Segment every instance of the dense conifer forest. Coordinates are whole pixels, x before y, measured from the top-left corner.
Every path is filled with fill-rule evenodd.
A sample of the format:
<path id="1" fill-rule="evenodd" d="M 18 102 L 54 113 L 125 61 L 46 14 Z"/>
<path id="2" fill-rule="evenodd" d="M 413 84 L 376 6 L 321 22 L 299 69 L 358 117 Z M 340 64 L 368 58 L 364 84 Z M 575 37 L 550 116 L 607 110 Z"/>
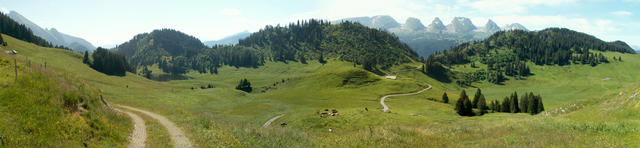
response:
<path id="1" fill-rule="evenodd" d="M 113 75 L 124 76 L 128 70 L 128 72 L 135 72 L 135 68 L 131 66 L 123 56 L 113 53 L 104 48 L 98 47 L 92 55 L 93 61 L 89 60 L 88 56 L 88 52 L 85 52 L 85 57 L 83 58 L 83 62 L 91 67 L 97 71 L 104 73 L 108 75 Z"/>
<path id="2" fill-rule="evenodd" d="M 53 47 L 50 43 L 43 39 L 33 34 L 33 32 L 28 28 L 24 25 L 18 23 L 9 17 L 5 14 L 1 12 L 0 13 L 0 33 L 6 34 L 18 39 L 32 43 L 33 43 L 40 46 L 47 47 Z M 5 44 L 6 44 L 1 38 L 0 36 L 0 43 Z"/>
<path id="3" fill-rule="evenodd" d="M 334 58 L 345 61 L 353 62 L 365 69 L 371 71 L 377 71 L 381 69 L 385 69 L 397 64 L 420 60 L 417 54 L 395 36 L 381 30 L 368 28 L 358 23 L 346 22 L 334 25 L 326 21 L 312 19 L 289 24 L 289 26 L 268 26 L 244 39 L 240 40 L 238 45 L 215 45 L 209 48 L 205 46 L 196 38 L 175 30 L 169 29 L 156 30 L 150 33 L 139 34 L 129 41 L 115 48 L 114 52 L 123 55 L 134 67 L 147 66 L 157 63 L 164 72 L 176 75 L 183 74 L 190 70 L 194 70 L 203 73 L 217 73 L 217 69 L 224 65 L 239 67 L 258 67 L 268 61 L 277 62 L 299 62 L 305 64 L 310 61 L 326 62 L 326 58 Z"/>
<path id="4" fill-rule="evenodd" d="M 606 42 L 584 33 L 562 28 L 551 28 L 538 31 L 524 31 L 520 30 L 506 31 L 500 31 L 494 34 L 484 41 L 477 41 L 465 43 L 448 50 L 430 55 L 427 59 L 423 68 L 424 72 L 434 77 L 449 77 L 446 67 L 463 64 L 467 64 L 471 63 L 471 67 L 477 68 L 476 62 L 487 65 L 486 71 L 478 71 L 471 74 L 467 74 L 463 80 L 458 81 L 458 85 L 469 85 L 470 82 L 481 80 L 486 80 L 493 83 L 499 84 L 506 79 L 506 76 L 517 77 L 525 77 L 533 74 L 530 70 L 526 63 L 530 62 L 536 65 L 554 65 L 585 64 L 593 66 L 603 63 L 609 63 L 613 57 L 606 57 L 600 52 L 609 51 L 624 53 L 635 53 L 635 51 L 625 43 L 621 41 L 610 42 Z"/>

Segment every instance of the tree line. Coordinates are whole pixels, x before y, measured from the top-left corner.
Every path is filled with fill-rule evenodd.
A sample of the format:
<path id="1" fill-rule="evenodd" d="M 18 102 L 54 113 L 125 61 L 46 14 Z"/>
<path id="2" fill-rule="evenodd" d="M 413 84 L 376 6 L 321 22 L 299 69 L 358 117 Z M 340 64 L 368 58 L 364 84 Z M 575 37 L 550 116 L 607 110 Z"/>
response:
<path id="1" fill-rule="evenodd" d="M 131 66 L 123 56 L 113 53 L 103 48 L 99 47 L 91 54 L 92 62 L 89 57 L 89 52 L 85 51 L 83 59 L 83 63 L 88 65 L 95 70 L 109 75 L 125 76 L 127 71 L 135 73 L 135 68 Z"/>
<path id="2" fill-rule="evenodd" d="M 486 64 L 488 68 L 487 81 L 498 84 L 503 80 L 504 76 L 526 77 L 532 74 L 526 63 L 531 62 L 537 65 L 553 65 L 588 64 L 592 66 L 609 62 L 608 58 L 600 53 L 593 52 L 590 50 L 619 52 L 624 53 L 636 53 L 627 44 L 621 41 L 609 42 L 605 42 L 590 35 L 567 29 L 554 28 L 550 28 L 539 31 L 533 31 L 529 32 L 520 30 L 506 31 L 499 31 L 483 41 L 475 41 L 464 43 L 450 49 L 435 53 L 429 56 L 426 61 L 425 67 L 431 67 L 435 70 L 425 70 L 426 73 L 443 77 L 446 72 L 441 72 L 447 70 L 438 67 L 472 63 L 472 68 L 476 61 Z"/>
<path id="3" fill-rule="evenodd" d="M 0 35 L 0 45 L 5 46 L 7 46 L 7 44 L 2 37 L 2 35 Z M 2 32 L 1 29 L 0 32 Z"/>
<path id="4" fill-rule="evenodd" d="M 332 25 L 328 21 L 311 19 L 291 23 L 287 26 L 268 26 L 244 39 L 240 40 L 238 46 L 256 47 L 256 49 L 265 51 L 266 59 L 274 61 L 297 61 L 302 62 L 312 59 L 323 62 L 326 57 L 334 57 L 340 60 L 352 62 L 369 71 L 374 71 L 380 68 L 385 69 L 397 64 L 407 62 L 411 60 L 420 61 L 416 53 L 403 43 L 394 35 L 382 30 L 368 28 L 358 23 L 348 22 Z"/>
<path id="5" fill-rule="evenodd" d="M 333 25 L 327 21 L 313 19 L 297 21 L 286 26 L 268 26 L 244 39 L 241 39 L 237 45 L 215 45 L 211 47 L 204 46 L 198 39 L 178 31 L 169 29 L 155 30 L 153 32 L 136 35 L 133 39 L 115 48 L 116 53 L 124 55 L 133 66 L 138 67 L 149 66 L 158 63 L 161 70 L 174 75 L 180 75 L 192 70 L 202 73 L 209 73 L 216 74 L 218 68 L 225 65 L 237 67 L 258 67 L 269 61 L 276 62 L 298 62 L 306 64 L 310 61 L 317 61 L 324 64 L 327 58 L 334 58 L 355 63 L 365 69 L 373 72 L 390 67 L 394 65 L 411 61 L 421 61 L 416 53 L 394 35 L 382 30 L 368 28 L 358 23 L 346 22 Z"/>
<path id="6" fill-rule="evenodd" d="M 13 37 L 17 39 L 32 43 L 43 47 L 53 47 L 52 44 L 41 38 L 33 34 L 32 30 L 27 27 L 24 25 L 19 23 L 12 19 L 2 12 L 0 12 L 0 33 L 2 33 Z M 6 42 L 3 40 L 0 42 L 5 46 L 6 46 Z"/>
<path id="7" fill-rule="evenodd" d="M 461 93 L 459 98 L 456 102 L 455 107 L 456 113 L 462 116 L 469 116 L 482 115 L 491 112 L 519 113 L 528 113 L 534 115 L 544 111 L 544 107 L 541 95 L 534 95 L 533 92 L 526 93 L 518 99 L 518 95 L 517 92 L 512 93 L 511 95 L 504 98 L 502 102 L 497 100 L 491 101 L 491 103 L 487 105 L 486 99 L 479 88 L 478 88 L 472 102 L 464 89 Z M 448 103 L 448 97 L 445 92 L 442 98 L 443 102 Z M 478 109 L 478 114 L 474 113 L 473 109 Z"/>

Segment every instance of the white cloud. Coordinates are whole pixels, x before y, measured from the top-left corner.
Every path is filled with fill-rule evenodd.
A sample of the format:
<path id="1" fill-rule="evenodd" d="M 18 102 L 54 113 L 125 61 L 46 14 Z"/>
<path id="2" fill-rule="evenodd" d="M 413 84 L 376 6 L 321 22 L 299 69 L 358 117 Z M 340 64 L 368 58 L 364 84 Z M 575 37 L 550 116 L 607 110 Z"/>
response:
<path id="1" fill-rule="evenodd" d="M 334 20 L 347 17 L 367 16 L 380 15 L 391 15 L 397 21 L 402 22 L 409 17 L 418 16 L 411 10 L 425 9 L 425 8 L 414 3 L 406 0 L 355 0 L 351 1 L 335 0 L 327 0 L 323 1 L 318 5 L 319 9 L 312 13 L 315 13 L 306 15 L 313 15 L 320 18 L 325 19 Z"/>
<path id="2" fill-rule="evenodd" d="M 241 11 L 239 9 L 231 8 L 227 8 L 223 9 L 219 12 L 223 15 L 232 16 L 236 16 L 241 15 Z"/>
<path id="3" fill-rule="evenodd" d="M 482 0 L 474 1 L 462 0 L 458 0 L 456 4 L 467 6 L 478 10 L 479 11 L 487 13 L 509 14 L 518 13 L 522 13 L 527 12 L 528 9 L 532 7 L 541 5 L 546 6 L 558 6 L 563 4 L 567 4 L 575 2 L 575 0 Z"/>
<path id="4" fill-rule="evenodd" d="M 622 11 L 617 11 L 611 12 L 612 15 L 623 16 L 628 16 L 633 15 L 633 13 L 628 11 L 620 10 Z"/>

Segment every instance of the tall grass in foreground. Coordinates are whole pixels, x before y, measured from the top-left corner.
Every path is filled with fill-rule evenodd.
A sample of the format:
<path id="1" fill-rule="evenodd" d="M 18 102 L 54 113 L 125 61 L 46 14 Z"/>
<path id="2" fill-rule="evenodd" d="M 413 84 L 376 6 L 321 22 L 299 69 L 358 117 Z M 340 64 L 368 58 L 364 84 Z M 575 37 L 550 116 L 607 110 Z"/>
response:
<path id="1" fill-rule="evenodd" d="M 19 60 L 18 65 L 18 80 L 14 80 L 14 69 L 13 56 L 1 55 L 0 60 L 0 106 L 0 147 L 124 147 L 128 142 L 127 137 L 132 125 L 126 117 L 107 108 L 99 101 L 99 91 L 87 85 L 68 76 L 58 76 L 36 65 L 28 66 Z"/>

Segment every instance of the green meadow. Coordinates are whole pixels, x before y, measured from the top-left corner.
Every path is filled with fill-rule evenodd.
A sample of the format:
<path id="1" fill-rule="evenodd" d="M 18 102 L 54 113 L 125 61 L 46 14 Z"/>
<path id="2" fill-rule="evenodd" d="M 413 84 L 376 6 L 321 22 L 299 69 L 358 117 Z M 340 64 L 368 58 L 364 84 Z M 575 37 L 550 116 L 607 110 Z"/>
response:
<path id="1" fill-rule="evenodd" d="M 629 97 L 640 89 L 640 55 L 603 52 L 607 56 L 621 56 L 624 61 L 603 64 L 593 67 L 586 65 L 554 66 L 536 66 L 529 62 L 533 75 L 523 80 L 510 79 L 500 86 L 486 82 L 473 83 L 471 87 L 462 88 L 453 83 L 442 83 L 423 74 L 419 71 L 420 63 L 397 65 L 384 72 L 399 76 L 394 81 L 363 70 L 352 63 L 331 59 L 325 65 L 313 61 L 308 64 L 271 62 L 257 68 L 222 67 L 216 75 L 193 72 L 185 74 L 191 79 L 162 82 L 150 80 L 132 73 L 122 77 L 105 75 L 90 68 L 82 62 L 82 55 L 71 51 L 41 47 L 3 35 L 8 44 L 5 48 L 18 50 L 17 59 L 32 61 L 34 66 L 47 64 L 47 71 L 53 71 L 52 75 L 41 78 L 25 75 L 19 79 L 35 79 L 39 84 L 41 79 L 60 77 L 94 88 L 95 94 L 100 93 L 109 102 L 145 109 L 166 116 L 186 132 L 187 136 L 196 147 L 505 147 L 640 147 L 639 97 Z M 501 100 L 516 90 L 519 94 L 533 92 L 543 97 L 546 112 L 535 115 L 523 114 L 491 113 L 483 116 L 463 117 L 457 115 L 453 105 L 463 88 L 471 97 L 478 87 L 489 100 Z M 108 143 L 96 143 L 96 145 L 121 147 L 127 144 L 126 137 L 131 125 L 128 119 L 100 110 L 96 114 L 104 114 L 101 122 L 114 126 Z M 162 126 L 145 116 L 147 124 L 150 145 L 161 147 L 170 145 L 166 131 L 158 130 Z M 429 84 L 434 88 L 417 95 L 387 98 L 391 113 L 381 113 L 380 97 L 386 94 L 412 92 L 423 89 Z M 251 94 L 234 89 L 240 79 L 247 78 L 255 89 Z M 281 114 L 287 114 L 265 129 L 261 127 L 270 118 Z M 2 87 L 13 87 L 11 74 L 1 78 Z M 319 117 L 324 109 L 340 111 L 337 116 Z M 450 100 L 449 105 L 439 102 L 443 92 L 448 92 Z M 21 86 L 10 91 L 25 94 L 30 90 Z M 474 70 L 468 65 L 461 65 L 454 70 Z M 2 66 L 2 75 L 12 72 L 9 66 Z M 52 83 L 47 83 L 42 87 L 65 88 Z M 0 122 L 11 123 L 19 122 L 3 118 Z M 11 113 L 7 108 L 0 108 L 2 114 Z M 7 128 L 0 127 L 0 133 L 7 133 Z M 215 88 L 200 89 L 210 84 Z M 287 123 L 286 128 L 278 125 L 283 122 Z M 73 114 L 63 114 L 69 118 L 73 118 Z M 150 68 L 156 73 L 160 73 L 157 68 Z M 21 134 L 16 132 L 8 137 Z"/>

